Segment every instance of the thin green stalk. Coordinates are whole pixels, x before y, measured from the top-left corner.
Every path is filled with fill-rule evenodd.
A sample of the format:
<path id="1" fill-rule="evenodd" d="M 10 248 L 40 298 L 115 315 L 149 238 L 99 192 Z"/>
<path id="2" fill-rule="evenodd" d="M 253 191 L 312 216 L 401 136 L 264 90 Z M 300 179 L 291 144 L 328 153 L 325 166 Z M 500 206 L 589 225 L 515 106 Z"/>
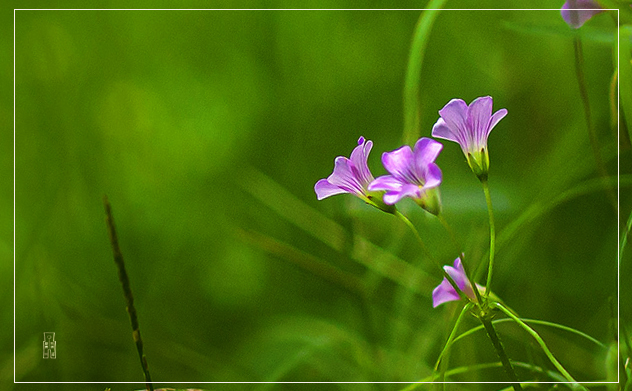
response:
<path id="1" fill-rule="evenodd" d="M 485 195 L 487 206 L 489 218 L 490 236 L 490 244 L 489 259 L 487 280 L 486 283 L 485 298 L 489 298 L 488 297 L 491 291 L 491 283 L 493 274 L 493 270 L 495 254 L 495 240 L 496 242 L 495 225 L 492 203 L 489 188 L 488 182 L 485 178 L 485 180 L 481 181 Z"/>
<path id="2" fill-rule="evenodd" d="M 428 258 L 432 260 L 435 265 L 440 269 L 444 276 L 450 283 L 461 298 L 465 298 L 465 296 L 459 288 L 455 281 L 452 278 L 444 269 L 440 263 L 434 258 L 425 245 L 425 244 L 419 233 L 415 227 L 412 223 L 407 217 L 397 210 L 393 214 L 396 216 L 406 224 L 414 234 L 418 241 L 424 253 Z"/>
<path id="3" fill-rule="evenodd" d="M 579 336 L 597 345 L 601 348 L 607 350 L 608 347 L 603 343 L 595 338 L 581 331 L 574 329 L 570 327 L 551 322 L 540 320 L 532 319 L 520 318 L 523 322 L 536 324 L 550 327 L 555 328 L 569 332 Z M 464 332 L 454 339 L 455 340 L 451 342 L 454 343 L 480 330 L 485 328 L 481 325 L 472 328 Z M 491 322 L 495 325 L 501 323 L 510 322 L 514 319 L 506 318 L 501 319 L 496 319 Z"/>
<path id="4" fill-rule="evenodd" d="M 626 226 L 622 235 L 620 247 L 619 252 L 619 261 L 621 261 L 623 254 L 624 248 L 626 247 L 627 243 L 627 239 L 630 234 L 631 231 L 632 233 L 632 211 L 629 216 L 627 221 Z"/>
<path id="5" fill-rule="evenodd" d="M 521 388 L 520 382 L 510 361 L 503 347 L 491 321 L 492 320 L 485 316 L 482 316 L 479 318 L 482 323 L 492 343 L 497 354 L 500 359 L 504 369 L 507 374 L 512 382 L 512 386 L 515 391 L 519 391 L 523 389 Z"/>
<path id="6" fill-rule="evenodd" d="M 492 363 L 484 363 L 467 366 L 462 366 L 446 371 L 446 375 L 449 376 L 460 374 L 483 369 L 495 368 L 502 367 L 502 363 L 498 362 Z M 527 363 L 516 361 L 512 361 L 514 366 L 531 370 L 535 372 L 541 373 L 546 375 L 556 382 L 562 382 L 566 379 L 563 378 L 556 372 L 544 369 L 540 367 Z M 432 381 L 432 375 L 410 384 L 400 391 L 412 391 Z M 534 381 L 526 381 L 523 383 L 537 383 Z M 595 382 L 595 384 L 602 383 L 604 382 Z"/>
<path id="7" fill-rule="evenodd" d="M 575 387 L 585 388 L 579 384 L 561 364 L 553 355 L 544 341 L 538 333 L 507 309 L 501 304 L 493 301 L 490 305 L 501 310 L 518 324 L 533 337 L 540 346 L 546 355 L 560 373 L 570 382 L 575 384 Z"/>
<path id="8" fill-rule="evenodd" d="M 457 251 L 460 251 L 461 247 L 452 228 L 449 224 L 444 218 L 442 213 L 440 213 L 436 216 L 442 225 L 448 233 Z"/>
<path id="9" fill-rule="evenodd" d="M 143 352 L 143 344 L 140 332 L 138 320 L 128 276 L 126 271 L 123 257 L 119 246 L 110 204 L 106 195 L 103 200 L 106 214 L 106 222 L 110 239 L 114 260 L 118 269 L 119 280 L 121 282 L 126 303 L 126 309 L 128 313 L 133 331 L 132 335 L 136 345 L 142 368 L 145 379 L 146 387 L 147 391 L 154 391 L 149 371 L 145 354 Z"/>
<path id="10" fill-rule="evenodd" d="M 600 177 L 607 178 L 608 174 L 599 148 L 599 144 L 596 132 L 592 124 L 590 103 L 584 73 L 584 65 L 582 43 L 581 38 L 578 34 L 574 39 L 575 69 L 579 87 L 581 99 L 583 104 L 584 114 L 591 146 L 598 171 Z M 616 196 L 610 188 L 606 187 L 606 191 L 610 202 L 616 212 L 617 206 Z"/>
<path id="11" fill-rule="evenodd" d="M 473 304 L 468 302 L 463 308 L 457 318 L 453 328 L 440 354 L 437 359 L 433 372 L 432 381 L 434 381 L 436 373 L 443 357 L 451 347 L 453 343 L 460 324 L 465 314 L 469 311 Z"/>
<path id="12" fill-rule="evenodd" d="M 422 250 L 427 257 L 431 259 L 433 259 L 432 255 L 431 254 L 425 244 L 419 233 L 415 227 L 412 223 L 407 217 L 397 210 L 394 213 L 395 217 L 396 216 L 406 224 L 414 234 L 418 241 Z"/>

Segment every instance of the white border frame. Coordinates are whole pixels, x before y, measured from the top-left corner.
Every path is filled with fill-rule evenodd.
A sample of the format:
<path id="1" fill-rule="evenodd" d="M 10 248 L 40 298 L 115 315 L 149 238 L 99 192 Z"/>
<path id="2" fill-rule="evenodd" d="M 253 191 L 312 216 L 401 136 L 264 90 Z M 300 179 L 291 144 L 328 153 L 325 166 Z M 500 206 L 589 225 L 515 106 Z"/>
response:
<path id="1" fill-rule="evenodd" d="M 75 9 L 69 8 L 50 9 L 50 8 L 35 9 L 15 8 L 13 14 L 13 362 L 14 366 L 13 375 L 13 384 L 140 384 L 145 385 L 145 381 L 131 382 L 106 381 L 102 382 L 70 382 L 16 381 L 16 351 L 15 290 L 16 285 L 15 262 L 15 158 L 16 112 L 15 93 L 16 89 L 15 76 L 16 71 L 15 64 L 15 15 L 16 11 L 423 11 L 428 10 L 447 11 L 560 11 L 560 8 L 534 9 L 515 8 L 481 9 L 447 8 L 439 9 L 422 8 L 388 9 L 306 9 L 302 8 L 298 9 L 246 9 L 232 8 L 210 9 L 199 8 L 189 9 L 172 9 L 120 8 L 108 9 L 98 8 L 94 9 L 88 8 Z M 467 382 L 463 381 L 441 382 L 352 382 L 348 381 L 338 382 L 265 382 L 223 382 L 219 381 L 209 382 L 186 382 L 159 381 L 152 384 L 284 384 L 377 384 L 514 384 L 510 382 Z M 620 80 L 618 76 L 617 81 L 617 246 L 619 246 L 620 228 Z M 620 266 L 619 247 L 617 249 L 617 332 L 620 337 Z M 605 382 L 577 382 L 583 385 L 595 385 L 618 384 L 620 380 L 620 370 L 617 370 L 617 381 Z M 576 384 L 571 382 L 530 382 L 526 381 L 519 384 Z M 617 70 L 620 64 L 620 34 L 617 33 Z M 620 9 L 602 9 L 606 11 L 617 11 L 617 26 L 620 26 Z M 620 369 L 620 344 L 617 344 L 617 368 Z M 582 8 L 573 8 L 574 11 L 587 10 Z"/>

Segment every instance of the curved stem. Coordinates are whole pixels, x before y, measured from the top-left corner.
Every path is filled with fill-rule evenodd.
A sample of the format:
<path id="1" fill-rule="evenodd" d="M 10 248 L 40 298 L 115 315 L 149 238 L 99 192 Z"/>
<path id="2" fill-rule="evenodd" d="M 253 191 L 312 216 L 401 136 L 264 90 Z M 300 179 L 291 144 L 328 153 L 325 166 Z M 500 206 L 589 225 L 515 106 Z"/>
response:
<path id="1" fill-rule="evenodd" d="M 428 258 L 432 260 L 435 265 L 439 268 L 444 276 L 450 283 L 461 298 L 466 298 L 462 291 L 458 287 L 458 286 L 451 276 L 447 273 L 440 263 L 434 258 L 425 245 L 425 244 L 419 233 L 415 227 L 412 223 L 407 217 L 397 210 L 393 214 L 396 216 L 406 224 L 414 234 L 418 241 L 424 253 Z"/>
<path id="2" fill-rule="evenodd" d="M 489 218 L 490 236 L 490 246 L 489 257 L 488 272 L 486 284 L 486 289 L 484 294 L 486 299 L 491 291 L 491 284 L 493 272 L 493 267 L 495 255 L 495 242 L 496 238 L 495 229 L 495 223 L 494 219 L 492 203 L 489 188 L 488 182 L 486 179 L 482 181 L 483 188 L 485 195 L 487 206 Z"/>
<path id="3" fill-rule="evenodd" d="M 397 210 L 394 213 L 395 217 L 396 216 L 406 224 L 411 230 L 414 234 L 418 241 L 425 255 L 433 260 L 432 256 L 426 246 L 418 231 L 412 223 L 407 217 Z"/>
<path id="4" fill-rule="evenodd" d="M 463 308 L 458 316 L 451 332 L 440 354 L 437 359 L 434 369 L 432 377 L 433 382 L 435 378 L 435 374 L 438 369 L 442 359 L 445 354 L 450 348 L 455 340 L 455 337 L 459 326 L 464 316 L 467 312 L 472 307 L 473 303 L 467 303 Z"/>
<path id="5" fill-rule="evenodd" d="M 595 344 L 606 351 L 609 348 L 605 344 L 593 337 L 585 333 L 567 326 L 551 322 L 533 319 L 520 318 L 523 322 L 536 324 L 559 329 L 575 334 Z M 460 340 L 480 330 L 485 328 L 481 325 L 472 328 L 464 332 L 455 338 L 451 343 L 455 343 Z M 510 318 L 504 318 L 500 319 L 491 320 L 494 325 L 501 323 L 510 322 L 514 320 Z"/>
<path id="6" fill-rule="evenodd" d="M 436 217 L 448 233 L 458 253 L 462 248 L 460 245 L 452 228 L 449 224 L 444 218 L 442 213 L 439 213 Z"/>
<path id="7" fill-rule="evenodd" d="M 493 302 L 489 305 L 499 309 L 512 319 L 518 324 L 534 338 L 540 346 L 546 355 L 560 373 L 570 382 L 574 383 L 575 387 L 579 386 L 582 390 L 584 387 L 579 384 L 561 364 L 554 356 L 538 333 L 502 305 L 496 302 Z"/>

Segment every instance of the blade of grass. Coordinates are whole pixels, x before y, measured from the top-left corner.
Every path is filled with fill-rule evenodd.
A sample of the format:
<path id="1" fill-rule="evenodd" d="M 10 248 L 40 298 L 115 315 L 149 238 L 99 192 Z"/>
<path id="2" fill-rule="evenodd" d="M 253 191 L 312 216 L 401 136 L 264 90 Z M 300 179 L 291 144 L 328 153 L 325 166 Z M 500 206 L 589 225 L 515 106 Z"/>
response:
<path id="1" fill-rule="evenodd" d="M 446 371 L 446 376 L 452 376 L 485 369 L 498 368 L 502 368 L 502 362 L 494 362 L 492 363 L 484 363 L 466 366 L 457 367 Z M 567 380 L 558 374 L 557 372 L 545 369 L 531 364 L 518 361 L 512 361 L 512 364 L 517 367 L 528 369 L 534 372 L 545 374 L 554 381 L 559 382 L 564 382 Z M 416 382 L 409 385 L 400 391 L 411 391 L 427 383 L 432 383 L 433 374 L 429 376 L 421 379 Z M 529 381 L 520 382 L 523 386 L 530 383 Z M 600 382 L 594 382 L 598 384 Z"/>
<path id="2" fill-rule="evenodd" d="M 256 247 L 268 253 L 273 254 L 290 262 L 326 280 L 341 286 L 351 292 L 359 295 L 363 298 L 366 293 L 362 280 L 350 273 L 344 271 L 310 254 L 300 250 L 288 244 L 271 237 L 255 231 L 238 228 L 236 230 L 236 236 L 240 238 L 247 243 Z"/>
<path id="3" fill-rule="evenodd" d="M 522 318 L 518 318 L 527 323 L 536 324 L 550 327 L 566 331 L 575 334 L 592 342 L 600 347 L 604 349 L 608 349 L 608 346 L 595 338 L 581 331 L 574 329 L 570 327 L 551 322 L 540 320 Z M 482 325 L 471 328 L 472 329 L 468 330 L 456 337 L 452 343 L 454 343 L 461 339 L 466 337 L 476 332 L 484 329 Z M 501 323 L 512 322 L 513 320 L 509 318 L 503 318 L 501 319 L 496 319 L 492 321 L 493 324 L 497 324 Z"/>
<path id="4" fill-rule="evenodd" d="M 631 52 L 632 48 L 632 26 L 621 26 L 618 31 L 619 37 L 619 62 L 618 67 L 620 103 L 627 128 L 627 134 L 632 144 L 632 56 Z M 615 39 L 615 48 L 614 52 L 616 53 L 616 47 L 617 43 Z"/>
<path id="5" fill-rule="evenodd" d="M 619 261 L 621 261 L 623 256 L 623 252 L 625 248 L 627 245 L 627 240 L 629 235 L 632 230 L 632 212 L 631 212 L 628 218 L 626 225 L 622 234 L 619 252 Z"/>
<path id="6" fill-rule="evenodd" d="M 421 15 L 416 25 L 411 45 L 404 87 L 404 127 L 403 140 L 404 144 L 413 144 L 420 136 L 420 96 L 419 96 L 421 77 L 421 73 L 424 56 L 430 36 L 430 32 L 440 10 L 448 0 L 431 0 Z"/>
<path id="7" fill-rule="evenodd" d="M 279 184 L 252 166 L 240 175 L 240 179 L 237 183 L 241 188 L 289 222 L 340 253 L 345 253 L 350 236 L 340 225 L 304 203 Z M 421 286 L 434 286 L 436 280 L 422 270 L 411 265 L 359 235 L 353 235 L 353 247 L 350 255 L 353 260 L 384 277 L 396 283 L 414 291 L 423 297 L 430 297 L 430 290 L 421 290 Z"/>
<path id="8" fill-rule="evenodd" d="M 434 381 L 434 373 L 436 373 L 443 357 L 447 352 L 455 341 L 454 339 L 459 326 L 465 314 L 469 311 L 473 304 L 470 302 L 466 305 L 465 305 L 456 319 L 455 323 L 451 332 L 443 348 L 438 357 L 434 367 L 433 376 Z M 440 379 L 443 379 L 446 373 L 442 371 Z"/>
<path id="9" fill-rule="evenodd" d="M 489 305 L 499 309 L 512 319 L 519 325 L 529 334 L 533 337 L 540 346 L 543 351 L 559 372 L 563 375 L 566 380 L 575 384 L 574 388 L 585 390 L 585 387 L 578 383 L 554 356 L 544 341 L 538 333 L 502 305 L 496 302 L 493 302 Z"/>
<path id="10" fill-rule="evenodd" d="M 145 379 L 147 391 L 154 391 L 153 385 L 149 371 L 147 362 L 143 347 L 143 343 L 140 332 L 138 319 L 128 276 L 126 271 L 123 257 L 118 243 L 118 239 L 116 233 L 114 221 L 111 210 L 111 206 L 106 195 L 103 200 L 106 217 L 106 223 L 113 253 L 113 257 L 118 270 L 118 274 L 123 290 L 126 303 L 126 309 L 128 313 L 133 332 L 132 334 L 134 339 Z"/>

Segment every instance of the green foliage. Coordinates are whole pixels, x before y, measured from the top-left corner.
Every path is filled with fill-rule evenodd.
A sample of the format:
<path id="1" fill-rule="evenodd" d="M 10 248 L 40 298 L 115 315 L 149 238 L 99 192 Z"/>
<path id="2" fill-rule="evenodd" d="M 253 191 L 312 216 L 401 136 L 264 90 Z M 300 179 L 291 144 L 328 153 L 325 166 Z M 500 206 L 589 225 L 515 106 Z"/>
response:
<path id="1" fill-rule="evenodd" d="M 612 374 L 602 345 L 614 344 L 609 298 L 617 297 L 617 255 L 623 277 L 632 273 L 632 251 L 619 247 L 632 204 L 632 152 L 611 128 L 608 90 L 615 68 L 610 62 L 614 34 L 619 34 L 621 59 L 630 58 L 629 26 L 616 27 L 607 12 L 591 19 L 583 36 L 584 72 L 596 136 L 608 176 L 601 178 L 591 149 L 574 68 L 573 34 L 556 11 L 439 11 L 425 14 L 423 66 L 416 82 L 406 76 L 419 11 L 21 11 L 15 13 L 15 263 L 16 381 L 131 381 L 134 385 L 117 384 L 114 390 L 139 388 L 142 377 L 108 241 L 101 200 L 107 193 L 115 213 L 119 243 L 125 258 L 152 378 L 160 388 L 160 381 L 312 381 L 409 382 L 432 379 L 439 355 L 446 381 L 507 381 L 485 333 L 460 334 L 477 326 L 476 319 L 463 315 L 449 353 L 442 353 L 460 309 L 456 304 L 432 309 L 431 293 L 442 277 L 403 222 L 348 195 L 316 201 L 313 184 L 331 173 L 335 156 L 348 155 L 361 134 L 375 143 L 369 164 L 375 176 L 382 175 L 380 153 L 400 147 L 402 134 L 429 137 L 439 109 L 451 99 L 493 95 L 495 108 L 507 108 L 509 115 L 491 132 L 489 185 L 497 231 L 493 292 L 535 330 L 541 341 L 512 322 L 494 323 L 521 380 L 600 382 Z M 445 217 L 466 255 L 466 266 L 483 284 L 490 245 L 485 197 L 457 145 L 446 142 L 438 161 L 444 179 L 441 189 Z M 442 225 L 410 201 L 397 206 L 418 229 L 431 255 L 448 265 L 459 255 Z M 618 65 L 621 90 L 622 133 L 630 125 L 629 68 L 624 60 Z M 8 325 L 1 334 L 0 384 L 12 378 L 11 329 Z M 11 231 L 0 231 L 0 274 L 11 275 Z M 41 359 L 42 332 L 56 331 L 58 359 Z M 340 389 L 399 390 L 406 384 L 347 384 L 313 385 Z M 632 303 L 629 287 L 620 285 L 621 320 L 630 324 Z M 295 386 L 271 383 L 246 385 L 217 384 L 207 389 L 275 389 Z M 504 387 L 497 384 L 453 384 L 445 389 L 492 390 Z M 619 186 L 620 221 L 606 194 Z M 413 91 L 419 104 L 402 103 L 403 93 Z M 401 121 L 418 114 L 418 131 Z M 555 357 L 569 373 L 563 377 L 549 357 Z M 3 389 L 42 389 L 37 385 L 9 385 Z M 9 309 L 12 297 L 6 289 L 0 300 Z M 0 208 L 8 222 L 11 210 Z M 1 194 L 9 206 L 12 194 Z M 515 7 L 535 6 L 526 0 Z"/>

